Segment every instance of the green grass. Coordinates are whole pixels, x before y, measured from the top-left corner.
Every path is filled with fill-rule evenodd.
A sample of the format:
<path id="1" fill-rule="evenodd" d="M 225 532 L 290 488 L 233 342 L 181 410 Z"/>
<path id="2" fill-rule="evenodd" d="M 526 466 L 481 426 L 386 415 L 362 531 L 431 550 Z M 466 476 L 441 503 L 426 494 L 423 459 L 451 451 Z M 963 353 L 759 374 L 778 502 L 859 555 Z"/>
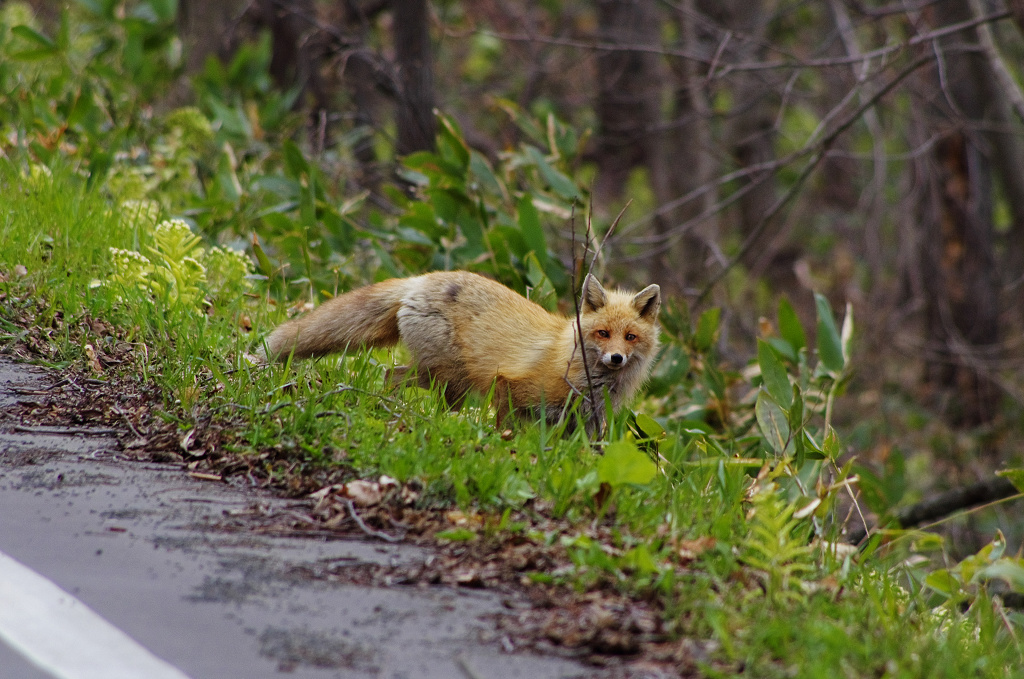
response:
<path id="1" fill-rule="evenodd" d="M 584 590 L 604 586 L 657 602 L 671 633 L 703 641 L 711 653 L 695 668 L 710 676 L 995 677 L 1018 675 L 1022 666 L 1016 619 L 1002 617 L 982 590 L 963 613 L 955 603 L 936 605 L 934 592 L 919 585 L 925 571 L 902 564 L 907 548 L 869 549 L 856 556 L 836 557 L 818 548 L 811 538 L 834 538 L 833 511 L 840 491 L 801 493 L 794 479 L 801 473 L 780 465 L 755 482 L 750 463 L 734 463 L 713 449 L 708 435 L 676 428 L 660 441 L 657 472 L 641 483 L 619 483 L 603 464 L 599 445 L 538 424 L 522 423 L 511 440 L 502 440 L 485 399 L 471 400 L 459 413 L 448 413 L 436 391 L 384 388 L 384 370 L 397 359 L 386 351 L 259 368 L 244 358 L 262 334 L 286 316 L 283 309 L 265 303 L 266 291 L 258 287 L 208 307 L 199 301 L 170 308 L 154 301 L 152 291 L 110 283 L 115 272 L 109 248 L 140 249 L 151 243 L 150 226 L 129 219 L 99 189 L 89 189 L 73 168 L 55 165 L 52 177 L 26 178 L 26 167 L 0 160 L 0 187 L 7 203 L 0 221 L 0 270 L 7 276 L 4 315 L 28 296 L 38 305 L 37 328 L 55 348 L 51 365 L 82 360 L 86 342 L 104 342 L 102 337 L 71 331 L 85 317 L 109 320 L 132 343 L 131 364 L 119 368 L 154 381 L 164 393 L 163 413 L 184 431 L 218 422 L 235 430 L 234 451 L 274 480 L 330 474 L 367 479 L 383 474 L 421 486 L 420 508 L 459 507 L 498 516 L 509 510 L 525 520 L 501 529 L 566 552 L 574 565 L 572 572 L 535 576 Z M 648 459 L 624 433 L 628 424 L 623 416 L 614 421 L 612 441 L 623 441 L 622 459 L 635 466 Z M 812 495 L 824 499 L 822 510 L 795 519 Z M 530 517 L 558 520 L 537 529 Z M 748 444 L 718 440 L 725 447 L 745 450 Z M 0 338 L 16 339 L 17 333 L 4 328 Z M 699 544 L 683 557 L 680 549 Z"/>

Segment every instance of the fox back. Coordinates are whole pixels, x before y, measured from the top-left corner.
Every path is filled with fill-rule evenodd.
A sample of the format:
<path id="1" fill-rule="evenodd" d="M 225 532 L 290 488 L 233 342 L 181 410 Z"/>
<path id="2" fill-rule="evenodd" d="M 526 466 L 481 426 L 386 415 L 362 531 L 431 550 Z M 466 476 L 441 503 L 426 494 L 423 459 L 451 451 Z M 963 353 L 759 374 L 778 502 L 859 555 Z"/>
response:
<path id="1" fill-rule="evenodd" d="M 405 279 L 392 279 L 336 297 L 304 316 L 281 325 L 266 340 L 266 357 L 277 358 L 293 353 L 297 357 L 319 356 L 331 352 L 405 343 L 410 352 L 418 384 L 443 383 L 446 400 L 456 407 L 468 391 L 486 394 L 494 387 L 500 427 L 508 413 L 527 413 L 544 404 L 548 420 L 558 420 L 574 397 L 582 397 L 584 411 L 603 412 L 603 402 L 594 410 L 606 388 L 615 408 L 633 396 L 646 378 L 658 345 L 657 315 L 660 305 L 660 288 L 652 284 L 637 294 L 606 290 L 589 274 L 584 282 L 579 320 L 551 313 L 504 286 L 482 276 L 467 272 L 437 272 Z M 409 369 L 402 367 L 393 372 L 400 377 Z"/>

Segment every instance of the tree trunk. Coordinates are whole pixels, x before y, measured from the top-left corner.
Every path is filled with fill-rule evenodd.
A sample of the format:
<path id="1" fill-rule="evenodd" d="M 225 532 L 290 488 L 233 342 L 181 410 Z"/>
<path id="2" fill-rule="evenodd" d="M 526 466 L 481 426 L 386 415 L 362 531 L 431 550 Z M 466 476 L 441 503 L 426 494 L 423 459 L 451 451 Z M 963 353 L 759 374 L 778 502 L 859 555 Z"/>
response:
<path id="1" fill-rule="evenodd" d="M 705 196 L 679 204 L 678 200 L 698 187 L 706 179 L 708 138 L 706 107 L 699 104 L 703 94 L 695 89 L 697 79 L 690 61 L 673 61 L 671 70 L 661 56 L 645 49 L 629 49 L 633 46 L 660 48 L 663 21 L 678 18 L 685 37 L 693 15 L 692 0 L 686 0 L 690 11 L 671 18 L 661 13 L 657 4 L 641 0 L 597 0 L 600 42 L 623 45 L 622 49 L 601 52 L 597 59 L 598 96 L 596 106 L 599 123 L 596 158 L 598 170 L 594 201 L 605 205 L 620 198 L 631 171 L 641 166 L 647 169 L 656 204 L 651 230 L 640 238 L 644 252 L 640 257 L 646 268 L 642 279 L 656 281 L 670 292 L 679 293 L 701 273 L 707 249 L 695 233 L 700 225 L 690 222 L 705 208 Z M 661 111 L 664 93 L 672 94 L 672 109 L 667 116 Z"/>
<path id="2" fill-rule="evenodd" d="M 659 15 L 656 4 L 645 0 L 597 0 L 598 40 L 605 44 L 623 45 L 622 49 L 600 51 L 596 59 L 597 89 L 596 113 L 599 120 L 596 159 L 598 172 L 595 189 L 599 202 L 608 203 L 620 198 L 627 180 L 633 168 L 649 165 L 650 137 L 654 132 L 660 117 L 659 108 L 663 78 L 661 59 L 656 53 L 628 49 L 629 45 L 655 47 L 660 44 Z"/>
<path id="3" fill-rule="evenodd" d="M 329 108 L 329 95 L 320 71 L 324 50 L 323 43 L 309 39 L 315 34 L 316 9 L 313 0 L 257 0 L 261 22 L 271 31 L 272 53 L 269 71 L 276 84 L 283 90 L 290 90 L 297 86 L 313 100 L 309 104 L 307 122 L 311 130 L 323 132 L 311 134 L 321 149 L 327 143 L 326 132 L 321 123 Z M 301 95 L 296 101 L 296 109 L 307 104 Z"/>
<path id="4" fill-rule="evenodd" d="M 942 62 L 931 74 L 930 101 L 924 103 L 932 115 L 932 133 L 939 136 L 930 164 L 929 191 L 923 194 L 927 203 L 920 206 L 919 219 L 922 232 L 926 346 L 925 381 L 931 386 L 955 395 L 946 411 L 951 423 L 967 427 L 987 422 L 997 413 L 999 391 L 986 365 L 999 341 L 999 285 L 995 264 L 992 216 L 992 176 L 983 135 L 978 130 L 992 101 L 984 85 L 993 77 L 977 52 L 962 49 L 966 43 L 976 44 L 974 31 L 964 31 L 939 40 L 937 53 Z M 943 0 L 933 6 L 935 26 L 948 25 L 969 19 L 969 10 L 958 0 Z M 939 66 L 944 77 L 939 79 Z"/>
<path id="5" fill-rule="evenodd" d="M 730 78 L 733 107 L 724 137 L 739 168 L 752 168 L 775 160 L 775 118 L 777 114 L 779 84 L 770 71 L 735 72 Z M 698 6 L 728 32 L 719 36 L 719 41 L 727 43 L 730 62 L 764 61 L 770 20 L 774 12 L 774 0 L 698 0 Z M 751 238 L 755 229 L 777 200 L 777 183 L 773 169 L 760 170 L 752 169 L 739 184 L 747 192 L 738 200 L 740 232 L 744 240 Z M 770 261 L 773 251 L 770 226 L 761 231 L 742 263 L 749 268 Z"/>
<path id="6" fill-rule="evenodd" d="M 248 0 L 225 0 L 221 2 L 205 2 L 198 0 L 179 0 L 177 19 L 178 30 L 182 40 L 185 60 L 185 72 L 191 75 L 199 72 L 203 67 L 208 57 L 213 55 L 223 59 L 230 58 L 229 47 L 225 38 L 230 35 L 232 23 L 237 20 L 248 3 Z"/>
<path id="7" fill-rule="evenodd" d="M 432 150 L 435 144 L 435 130 L 432 55 L 429 32 L 429 12 L 426 0 L 399 0 L 393 5 L 394 37 L 398 75 L 397 121 L 397 155 L 405 155 L 421 150 Z"/>
<path id="8" fill-rule="evenodd" d="M 703 86 L 704 77 L 693 60 L 671 61 L 674 89 L 672 114 L 662 126 L 663 131 L 653 137 L 651 168 L 653 190 L 659 206 L 654 223 L 656 239 L 652 269 L 670 292 L 681 293 L 707 278 L 707 263 L 711 253 L 710 243 L 717 240 L 717 217 L 701 217 L 717 195 L 713 190 L 680 203 L 680 199 L 692 193 L 710 180 L 713 161 L 711 154 L 710 108 Z M 699 52 L 696 25 L 696 10 L 694 0 L 685 0 L 676 14 L 684 51 Z"/>

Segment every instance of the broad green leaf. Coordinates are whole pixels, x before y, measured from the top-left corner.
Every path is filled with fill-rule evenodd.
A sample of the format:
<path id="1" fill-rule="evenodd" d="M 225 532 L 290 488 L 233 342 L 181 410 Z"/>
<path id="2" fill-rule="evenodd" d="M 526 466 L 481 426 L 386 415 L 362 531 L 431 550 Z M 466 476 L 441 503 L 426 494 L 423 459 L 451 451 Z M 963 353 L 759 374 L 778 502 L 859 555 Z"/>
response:
<path id="1" fill-rule="evenodd" d="M 518 203 L 518 222 L 524 239 L 529 247 L 536 255 L 542 265 L 547 258 L 547 250 L 544 236 L 540 221 L 539 214 L 529 194 L 525 194 Z"/>
<path id="2" fill-rule="evenodd" d="M 810 433 L 805 429 L 803 429 L 801 438 L 804 449 L 804 457 L 808 459 L 825 459 L 826 457 L 821 447 Z"/>
<path id="3" fill-rule="evenodd" d="M 721 309 L 716 307 L 707 310 L 701 314 L 693 340 L 695 348 L 701 351 L 706 351 L 712 347 L 716 339 L 718 333 Z"/>
<path id="4" fill-rule="evenodd" d="M 787 410 L 793 406 L 793 388 L 790 383 L 785 367 L 770 345 L 759 339 L 758 344 L 758 361 L 764 386 L 777 403 Z"/>
<path id="5" fill-rule="evenodd" d="M 153 12 L 159 20 L 166 22 L 173 20 L 177 12 L 177 0 L 148 0 L 148 5 L 152 8 Z"/>
<path id="6" fill-rule="evenodd" d="M 658 422 L 648 415 L 644 413 L 640 413 L 636 415 L 636 422 L 641 431 L 649 438 L 658 438 L 666 433 L 664 429 Z"/>
<path id="7" fill-rule="evenodd" d="M 41 60 L 49 58 L 57 53 L 57 49 L 55 48 L 43 48 L 15 51 L 10 54 L 10 58 L 16 61 L 22 61 L 27 62 Z"/>
<path id="8" fill-rule="evenodd" d="M 781 337 L 772 336 L 764 339 L 782 358 L 795 363 L 798 361 L 798 356 L 790 342 Z"/>
<path id="9" fill-rule="evenodd" d="M 833 428 L 829 426 L 821 449 L 826 458 L 833 460 L 836 460 L 839 456 L 841 452 L 841 448 L 839 440 Z"/>
<path id="10" fill-rule="evenodd" d="M 981 581 L 995 579 L 1004 580 L 1015 592 L 1020 593 L 1024 592 L 1024 560 L 1012 557 L 1004 557 L 983 568 L 975 574 L 973 581 Z"/>
<path id="11" fill-rule="evenodd" d="M 295 142 L 286 139 L 282 144 L 282 148 L 288 175 L 294 178 L 298 178 L 305 174 L 309 173 L 310 167 L 308 162 Z"/>
<path id="12" fill-rule="evenodd" d="M 800 349 L 806 347 L 807 341 L 804 329 L 795 311 L 789 301 L 782 297 L 779 302 L 777 317 L 780 335 L 793 347 L 794 352 L 799 352 Z"/>
<path id="13" fill-rule="evenodd" d="M 1024 468 L 1016 468 L 997 471 L 996 475 L 1007 478 L 1017 491 L 1024 493 Z"/>
<path id="14" fill-rule="evenodd" d="M 832 311 L 827 299 L 819 293 L 815 293 L 815 299 L 817 311 L 817 345 L 820 359 L 825 367 L 832 373 L 840 373 L 843 369 L 845 364 L 841 337 L 833 316 Z"/>
<path id="15" fill-rule="evenodd" d="M 925 585 L 945 596 L 950 597 L 959 592 L 961 588 L 961 584 L 957 578 L 947 569 L 940 569 L 928 574 L 925 579 Z"/>
<path id="16" fill-rule="evenodd" d="M 776 455 L 783 455 L 788 445 L 791 432 L 789 423 L 785 412 L 764 388 L 759 390 L 755 408 L 756 419 L 762 434 Z"/>
<path id="17" fill-rule="evenodd" d="M 535 497 L 535 493 L 527 480 L 521 475 L 516 473 L 510 475 L 505 482 L 501 497 L 507 501 L 518 504 Z"/>
<path id="18" fill-rule="evenodd" d="M 503 197 L 507 197 L 507 192 L 503 183 L 498 179 L 490 165 L 489 161 L 481 154 L 475 151 L 471 151 L 470 160 L 470 169 L 472 174 L 480 183 L 485 193 L 498 195 Z"/>
<path id="19" fill-rule="evenodd" d="M 15 35 L 41 46 L 41 47 L 55 49 L 56 45 L 51 39 L 26 25 L 18 25 L 11 28 L 11 32 Z"/>
<path id="20" fill-rule="evenodd" d="M 463 139 L 463 135 L 455 122 L 450 117 L 439 115 L 438 119 L 440 126 L 438 134 L 439 150 L 444 160 L 456 165 L 451 169 L 456 171 L 457 177 L 463 179 L 470 162 L 470 152 Z"/>
<path id="21" fill-rule="evenodd" d="M 657 565 L 646 545 L 641 544 L 625 553 L 622 557 L 622 567 L 630 569 L 642 573 L 649 574 L 657 571 Z"/>
<path id="22" fill-rule="evenodd" d="M 530 286 L 527 298 L 550 311 L 556 311 L 558 300 L 557 291 L 541 265 L 539 260 L 534 252 L 530 252 L 524 260 L 527 267 L 526 279 Z"/>
<path id="23" fill-rule="evenodd" d="M 237 204 L 243 193 L 243 189 L 235 171 L 233 156 L 229 147 L 225 142 L 225 150 L 218 159 L 217 180 L 219 186 L 224 197 L 233 204 Z"/>
<path id="24" fill-rule="evenodd" d="M 428 171 L 436 173 L 439 169 L 438 160 L 435 154 L 429 151 L 418 151 L 405 156 L 401 161 L 402 165 L 412 169 Z"/>
<path id="25" fill-rule="evenodd" d="M 557 195 L 566 200 L 580 199 L 580 194 L 576 185 L 565 175 L 551 166 L 541 152 L 536 147 L 526 146 L 527 153 L 538 169 L 543 179 Z"/>
<path id="26" fill-rule="evenodd" d="M 651 482 L 657 474 L 657 467 L 646 454 L 639 450 L 634 442 L 627 440 L 620 440 L 606 446 L 604 454 L 597 464 L 599 480 L 614 487 L 625 484 L 645 485 Z"/>

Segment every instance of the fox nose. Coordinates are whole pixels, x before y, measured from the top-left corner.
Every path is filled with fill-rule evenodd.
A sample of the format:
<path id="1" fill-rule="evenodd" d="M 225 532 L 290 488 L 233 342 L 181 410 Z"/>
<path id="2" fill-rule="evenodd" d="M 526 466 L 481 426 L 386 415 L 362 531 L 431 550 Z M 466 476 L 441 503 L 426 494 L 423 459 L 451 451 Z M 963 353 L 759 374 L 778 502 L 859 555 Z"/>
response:
<path id="1" fill-rule="evenodd" d="M 620 365 L 624 362 L 624 358 L 621 354 L 615 353 L 617 354 L 612 354 L 610 358 L 610 362 L 614 365 Z"/>

